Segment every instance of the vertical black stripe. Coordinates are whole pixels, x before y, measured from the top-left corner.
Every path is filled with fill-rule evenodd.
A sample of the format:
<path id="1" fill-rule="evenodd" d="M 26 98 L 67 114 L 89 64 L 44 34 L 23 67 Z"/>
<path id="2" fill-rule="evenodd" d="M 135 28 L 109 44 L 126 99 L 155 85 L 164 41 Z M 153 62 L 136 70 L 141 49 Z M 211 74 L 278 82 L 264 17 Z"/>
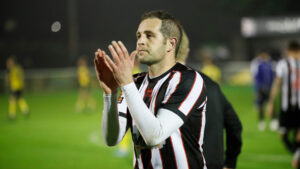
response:
<path id="1" fill-rule="evenodd" d="M 164 99 L 166 92 L 166 91 L 168 87 L 169 82 L 172 78 L 175 72 L 172 72 L 169 76 L 164 82 L 161 86 L 159 90 L 158 91 L 158 92 L 155 103 L 155 107 L 154 114 L 156 115 L 157 113 L 159 108 L 161 107 L 163 99 Z"/>
<path id="2" fill-rule="evenodd" d="M 166 141 L 165 145 L 162 146 L 164 147 L 160 149 L 160 151 L 162 159 L 163 168 L 166 169 L 176 169 L 177 166 L 174 152 L 170 138 L 169 137 Z"/>
<path id="3" fill-rule="evenodd" d="M 151 149 L 144 149 L 142 150 L 141 151 L 141 155 L 142 161 L 144 168 L 145 169 L 153 169 L 151 162 Z"/>
<path id="4" fill-rule="evenodd" d="M 198 140 L 200 131 L 198 134 L 198 136 L 194 135 L 193 137 L 191 137 L 186 134 L 190 132 L 185 130 L 187 130 L 187 128 L 182 128 L 181 133 L 182 134 L 182 138 L 186 138 L 187 139 L 182 139 L 183 141 L 184 148 L 186 153 L 188 165 L 190 169 L 192 169 L 203 168 L 204 164 L 203 157 L 202 153 L 199 148 L 199 144 L 194 142 L 193 140 Z M 189 140 L 190 138 L 191 140 Z M 199 160 L 200 159 L 202 160 Z"/>

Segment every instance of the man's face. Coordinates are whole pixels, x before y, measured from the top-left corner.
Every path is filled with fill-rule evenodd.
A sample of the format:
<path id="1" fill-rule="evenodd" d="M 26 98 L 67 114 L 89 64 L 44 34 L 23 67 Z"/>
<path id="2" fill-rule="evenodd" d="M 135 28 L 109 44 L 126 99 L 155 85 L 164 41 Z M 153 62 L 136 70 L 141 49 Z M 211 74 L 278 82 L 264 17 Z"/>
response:
<path id="1" fill-rule="evenodd" d="M 163 35 L 160 31 L 161 26 L 162 22 L 160 19 L 154 18 L 150 18 L 152 19 L 146 19 L 141 22 L 139 26 L 136 34 L 137 36 L 137 48 L 136 46 L 137 52 L 137 56 L 139 61 L 144 64 L 151 65 L 156 63 L 162 60 L 165 56 L 167 52 L 165 39 Z"/>
<path id="2" fill-rule="evenodd" d="M 6 63 L 8 69 L 11 69 L 13 67 L 14 63 L 14 61 L 13 60 L 9 58 Z"/>

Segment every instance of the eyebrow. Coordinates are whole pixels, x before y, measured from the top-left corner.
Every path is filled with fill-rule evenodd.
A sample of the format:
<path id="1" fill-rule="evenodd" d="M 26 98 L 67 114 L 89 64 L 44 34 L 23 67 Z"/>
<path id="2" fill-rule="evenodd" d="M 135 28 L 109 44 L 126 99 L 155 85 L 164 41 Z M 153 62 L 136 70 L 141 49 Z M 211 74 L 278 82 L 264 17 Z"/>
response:
<path id="1" fill-rule="evenodd" d="M 154 32 L 149 30 L 146 30 L 142 32 L 145 32 L 143 33 L 154 34 Z M 139 30 L 137 33 L 136 31 L 136 35 L 140 34 Z"/>

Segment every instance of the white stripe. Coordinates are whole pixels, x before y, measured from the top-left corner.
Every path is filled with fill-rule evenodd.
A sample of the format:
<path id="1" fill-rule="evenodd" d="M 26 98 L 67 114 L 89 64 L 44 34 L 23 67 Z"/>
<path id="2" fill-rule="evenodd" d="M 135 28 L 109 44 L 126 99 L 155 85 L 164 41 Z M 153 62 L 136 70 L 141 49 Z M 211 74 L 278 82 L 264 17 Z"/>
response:
<path id="1" fill-rule="evenodd" d="M 151 163 L 154 169 L 162 169 L 162 165 L 161 156 L 159 150 L 159 148 L 153 148 L 151 151 L 152 154 Z"/>
<path id="2" fill-rule="evenodd" d="M 291 104 L 294 105 L 296 104 L 296 93 L 297 91 L 294 85 L 295 85 L 296 79 L 296 67 L 297 69 L 296 65 L 296 61 L 293 59 L 292 61 L 291 59 L 290 65 L 292 70 L 291 73 L 291 86 L 292 84 L 291 91 L 292 89 L 291 94 Z"/>
<path id="3" fill-rule="evenodd" d="M 177 167 L 179 169 L 188 169 L 188 163 L 187 159 L 186 154 L 183 143 L 179 129 L 177 129 L 177 131 L 173 133 L 170 137 L 171 141 L 172 139 L 174 153 L 176 161 Z"/>
<path id="4" fill-rule="evenodd" d="M 195 77 L 195 81 L 189 94 L 181 104 L 178 109 L 186 115 L 188 114 L 193 107 L 196 102 L 201 94 L 203 86 L 203 80 L 199 73 L 195 72 L 196 76 Z"/>
<path id="5" fill-rule="evenodd" d="M 204 155 L 203 156 L 203 151 L 202 147 L 204 138 L 204 133 L 206 121 L 206 108 L 207 104 L 206 103 L 207 99 L 206 97 L 204 104 L 205 102 L 202 112 L 201 127 L 199 139 L 198 144 L 199 144 L 199 148 L 201 152 L 203 160 L 204 167 L 202 168 L 207 169 L 206 165 L 206 161 Z"/>
<path id="6" fill-rule="evenodd" d="M 170 73 L 169 72 L 166 76 L 158 81 L 153 89 L 152 96 L 150 104 L 150 111 L 154 113 L 155 111 L 156 100 L 158 93 L 158 92 L 160 89 L 162 85 L 167 79 L 169 77 Z"/>
<path id="7" fill-rule="evenodd" d="M 171 80 L 169 82 L 168 89 L 167 87 L 166 94 L 163 101 L 161 102 L 165 104 L 169 99 L 173 93 L 174 93 L 177 88 L 177 86 L 180 82 L 181 77 L 181 73 L 180 72 L 176 72 L 173 76 Z"/>
<path id="8" fill-rule="evenodd" d="M 133 167 L 135 167 L 137 160 L 136 161 L 136 156 L 134 146 L 132 146 L 133 150 Z"/>
<path id="9" fill-rule="evenodd" d="M 282 91 L 281 94 L 281 109 L 283 110 L 287 110 L 288 106 L 288 73 L 286 69 L 286 76 L 283 76 L 282 81 L 283 79 L 283 82 L 281 90 Z"/>
<path id="10" fill-rule="evenodd" d="M 141 154 L 140 154 L 137 161 L 138 161 L 138 167 L 139 169 L 143 169 L 144 168 L 143 165 L 142 161 Z"/>
<path id="11" fill-rule="evenodd" d="M 203 151 L 201 146 L 203 145 L 204 132 L 206 121 L 206 105 L 205 103 L 203 110 L 202 109 L 202 114 L 201 125 L 200 138 L 198 144 L 199 142 L 199 146 L 202 153 Z"/>
<path id="12" fill-rule="evenodd" d="M 198 108 L 198 109 L 202 108 L 207 102 L 207 96 L 205 100 Z"/>

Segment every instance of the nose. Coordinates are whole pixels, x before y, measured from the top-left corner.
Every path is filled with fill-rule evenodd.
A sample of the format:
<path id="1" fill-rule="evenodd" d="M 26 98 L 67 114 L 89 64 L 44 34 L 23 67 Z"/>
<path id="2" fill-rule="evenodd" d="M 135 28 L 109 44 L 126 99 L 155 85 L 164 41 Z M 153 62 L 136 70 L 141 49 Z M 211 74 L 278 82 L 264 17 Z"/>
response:
<path id="1" fill-rule="evenodd" d="M 145 45 L 146 39 L 145 35 L 141 35 L 138 39 L 137 41 L 137 45 L 140 46 L 141 46 Z"/>

